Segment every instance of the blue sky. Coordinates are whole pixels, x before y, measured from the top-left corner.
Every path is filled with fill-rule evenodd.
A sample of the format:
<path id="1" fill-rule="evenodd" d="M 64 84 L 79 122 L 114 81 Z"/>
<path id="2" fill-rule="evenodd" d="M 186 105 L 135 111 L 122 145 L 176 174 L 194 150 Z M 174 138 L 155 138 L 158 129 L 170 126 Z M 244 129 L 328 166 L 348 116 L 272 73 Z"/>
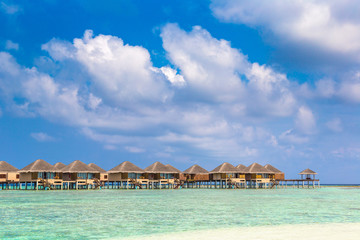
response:
<path id="1" fill-rule="evenodd" d="M 286 172 L 288 177 L 296 177 L 298 172 L 308 167 L 320 173 L 319 178 L 326 183 L 358 183 L 360 148 L 359 106 L 360 102 L 360 5 L 355 0 L 341 1 L 316 0 L 272 1 L 100 1 L 0 1 L 0 145 L 1 159 L 21 168 L 40 157 L 51 163 L 60 161 L 66 164 L 78 159 L 88 163 L 95 162 L 107 170 L 128 159 L 143 168 L 156 161 L 172 164 L 182 170 L 196 163 L 210 170 L 225 161 L 235 164 L 270 163 Z"/>

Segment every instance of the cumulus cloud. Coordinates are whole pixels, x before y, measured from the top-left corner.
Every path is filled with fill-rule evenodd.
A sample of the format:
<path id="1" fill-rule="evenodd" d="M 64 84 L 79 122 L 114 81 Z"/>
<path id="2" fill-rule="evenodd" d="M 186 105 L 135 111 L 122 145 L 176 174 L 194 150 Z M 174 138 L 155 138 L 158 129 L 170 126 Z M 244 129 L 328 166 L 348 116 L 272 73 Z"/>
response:
<path id="1" fill-rule="evenodd" d="M 353 55 L 354 53 L 358 54 L 360 51 L 360 15 L 351 13 L 359 12 L 360 8 L 357 0 L 342 1 L 328 0 L 315 0 L 305 1 L 301 0 L 285 1 L 280 0 L 268 1 L 255 0 L 249 1 L 238 1 L 234 0 L 222 1 L 214 0 L 211 6 L 215 16 L 225 21 L 245 24 L 254 27 L 259 27 L 270 31 L 281 38 L 292 42 L 310 44 L 331 51 Z"/>
<path id="2" fill-rule="evenodd" d="M 336 92 L 335 86 L 336 82 L 331 79 L 322 79 L 318 81 L 315 84 L 317 92 L 320 97 L 329 98 L 333 97 L 334 96 Z"/>
<path id="3" fill-rule="evenodd" d="M 298 110 L 298 111 L 295 122 L 296 124 L 297 129 L 301 132 L 305 134 L 313 134 L 315 130 L 316 126 L 316 121 L 312 111 L 307 107 L 305 106 L 301 106 Z"/>
<path id="4" fill-rule="evenodd" d="M 219 101 L 232 101 L 240 95 L 242 90 L 240 78 L 236 73 L 237 70 L 241 70 L 247 62 L 245 56 L 235 49 L 231 48 L 229 42 L 222 40 L 218 40 L 214 38 L 205 30 L 199 26 L 195 26 L 192 31 L 188 33 L 181 29 L 175 24 L 167 24 L 162 30 L 161 35 L 163 42 L 163 46 L 167 53 L 169 58 L 175 65 L 179 67 L 189 86 L 198 92 L 203 94 L 210 95 Z"/>
<path id="5" fill-rule="evenodd" d="M 302 84 L 299 89 L 298 94 L 306 98 L 315 98 L 330 99 L 338 101 L 345 103 L 360 103 L 360 72 L 342 74 L 336 81 L 331 78 L 326 78 L 316 81 L 313 88 L 306 83 Z"/>
<path id="6" fill-rule="evenodd" d="M 48 135 L 48 134 L 41 132 L 35 132 L 37 133 L 32 133 L 30 134 L 32 138 L 33 137 L 36 140 L 40 142 L 48 142 L 57 140 L 53 137 Z"/>
<path id="7" fill-rule="evenodd" d="M 162 67 L 158 70 L 159 69 L 155 69 L 155 71 L 159 71 L 160 70 L 173 85 L 178 86 L 185 86 L 186 84 L 186 83 L 183 76 L 178 74 L 176 70 L 169 67 Z"/>
<path id="8" fill-rule="evenodd" d="M 267 66 L 249 62 L 246 56 L 237 49 L 231 47 L 230 41 L 214 39 L 209 32 L 199 26 L 195 26 L 190 33 L 179 28 L 177 24 L 167 24 L 162 30 L 161 36 L 163 40 L 163 45 L 171 62 L 179 68 L 181 73 L 184 77 L 192 91 L 195 91 L 198 98 L 202 96 L 202 100 L 233 104 L 231 108 L 234 114 L 244 114 L 286 116 L 291 114 L 296 105 L 296 101 L 289 87 L 289 82 L 285 75 L 277 72 Z"/>
<path id="9" fill-rule="evenodd" d="M 122 105 L 124 106 L 134 102 L 150 101 L 157 102 L 165 102 L 172 94 L 171 90 L 167 88 L 164 79 L 166 75 L 160 76 L 154 72 L 149 53 L 146 49 L 140 46 L 132 46 L 124 44 L 123 40 L 117 37 L 108 35 L 99 35 L 94 37 L 92 30 L 87 30 L 82 39 L 74 39 L 73 44 L 55 39 L 46 44 L 44 44 L 42 48 L 47 51 L 54 59 L 59 60 L 68 58 L 76 61 L 83 65 L 90 75 L 94 90 L 109 105 L 115 103 L 117 106 Z"/>
<path id="10" fill-rule="evenodd" d="M 326 125 L 331 131 L 336 132 L 342 132 L 343 129 L 341 120 L 338 118 L 334 118 L 336 119 L 332 119 L 332 120 L 327 122 Z"/>
<path id="11" fill-rule="evenodd" d="M 340 86 L 339 92 L 338 93 L 341 98 L 347 101 L 355 103 L 360 103 L 360 81 L 345 81 L 347 82 L 343 82 Z"/>
<path id="12" fill-rule="evenodd" d="M 10 50 L 18 50 L 19 48 L 19 44 L 17 43 L 12 42 L 11 40 L 7 40 L 5 43 L 5 49 Z"/>
<path id="13" fill-rule="evenodd" d="M 82 38 L 77 38 L 72 42 L 54 39 L 43 45 L 42 49 L 48 53 L 47 61 L 61 69 L 61 75 L 56 72 L 49 73 L 45 69 L 29 68 L 19 65 L 13 56 L 4 52 L 0 53 L 0 95 L 6 103 L 7 111 L 17 111 L 30 116 L 39 116 L 54 122 L 78 127 L 83 135 L 102 144 L 108 150 L 128 151 L 133 153 L 150 152 L 156 153 L 164 152 L 164 148 L 175 146 L 177 152 L 167 153 L 175 156 L 183 149 L 192 149 L 207 155 L 222 157 L 255 157 L 260 155 L 262 150 L 258 147 L 275 147 L 279 145 L 277 138 L 260 122 L 266 122 L 269 118 L 274 119 L 292 116 L 298 104 L 286 75 L 278 72 L 269 66 L 252 62 L 238 49 L 232 48 L 230 42 L 212 37 L 209 32 L 197 25 L 188 33 L 175 24 L 167 24 L 161 31 L 163 45 L 170 62 L 165 66 L 154 66 L 148 50 L 140 46 L 134 46 L 124 43 L 120 37 L 105 35 L 94 35 L 92 31 L 87 30 Z M 84 79 L 78 81 L 79 71 Z"/>

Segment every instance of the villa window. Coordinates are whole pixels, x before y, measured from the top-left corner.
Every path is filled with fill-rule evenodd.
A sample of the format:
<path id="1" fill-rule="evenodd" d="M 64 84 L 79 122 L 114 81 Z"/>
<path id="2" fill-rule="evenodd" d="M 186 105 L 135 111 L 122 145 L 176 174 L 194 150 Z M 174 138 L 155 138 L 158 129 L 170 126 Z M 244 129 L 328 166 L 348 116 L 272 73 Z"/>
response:
<path id="1" fill-rule="evenodd" d="M 0 174 L 0 178 L 6 178 L 6 174 Z"/>
<path id="2" fill-rule="evenodd" d="M 45 179 L 46 177 L 45 172 L 38 172 L 38 178 L 40 178 Z"/>
<path id="3" fill-rule="evenodd" d="M 87 173 L 78 173 L 77 176 L 78 179 L 87 179 Z"/>

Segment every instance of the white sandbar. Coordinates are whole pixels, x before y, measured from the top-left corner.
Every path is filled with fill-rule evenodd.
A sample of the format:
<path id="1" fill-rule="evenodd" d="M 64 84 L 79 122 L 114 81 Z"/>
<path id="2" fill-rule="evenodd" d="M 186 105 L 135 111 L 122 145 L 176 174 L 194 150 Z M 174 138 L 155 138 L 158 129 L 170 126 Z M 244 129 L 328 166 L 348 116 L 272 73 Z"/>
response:
<path id="1" fill-rule="evenodd" d="M 160 234 L 131 238 L 126 238 L 129 240 L 150 239 L 159 240 L 188 240 L 201 239 L 212 240 L 225 239 L 248 240 L 252 239 L 271 240 L 289 239 L 294 240 L 323 240 L 340 239 L 345 240 L 360 239 L 360 223 L 331 223 L 329 224 L 307 224 L 289 225 L 273 226 L 251 227 L 244 227 L 221 229 L 192 231 L 168 234 Z"/>

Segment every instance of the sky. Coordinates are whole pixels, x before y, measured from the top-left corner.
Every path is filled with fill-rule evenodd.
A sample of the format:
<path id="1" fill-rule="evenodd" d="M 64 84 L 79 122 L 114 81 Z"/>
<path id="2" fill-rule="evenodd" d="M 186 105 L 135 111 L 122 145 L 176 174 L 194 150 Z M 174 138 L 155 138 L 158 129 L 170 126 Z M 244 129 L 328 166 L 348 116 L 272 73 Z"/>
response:
<path id="1" fill-rule="evenodd" d="M 251 0 L 198 0 L 143 1 L 137 0 L 76 0 L 18 1 L 0 0 L 0 159 L 20 168 L 40 158 L 53 164 L 57 162 L 69 163 L 75 160 L 95 163 L 107 170 L 127 160 L 144 168 L 156 161 L 171 164 L 182 171 L 196 163 L 210 170 L 224 162 L 248 165 L 254 162 L 273 165 L 286 173 L 286 178 L 297 178 L 300 171 L 309 168 L 317 172 L 322 183 L 359 183 L 360 161 L 360 14 L 360 4 L 355 0 L 275 0 L 271 1 Z"/>

